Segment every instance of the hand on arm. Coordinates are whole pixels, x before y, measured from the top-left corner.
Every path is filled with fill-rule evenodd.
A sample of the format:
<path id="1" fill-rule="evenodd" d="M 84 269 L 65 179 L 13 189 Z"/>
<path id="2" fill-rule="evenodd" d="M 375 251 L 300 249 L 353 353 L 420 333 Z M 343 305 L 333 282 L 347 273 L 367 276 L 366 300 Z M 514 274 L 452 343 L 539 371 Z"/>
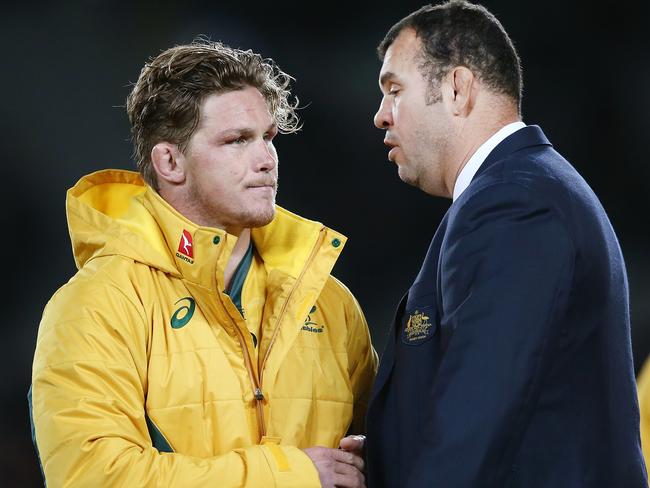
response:
<path id="1" fill-rule="evenodd" d="M 341 439 L 340 443 L 339 448 L 345 451 L 350 452 L 358 456 L 363 457 L 365 441 L 366 437 L 363 435 L 350 435 Z"/>
<path id="2" fill-rule="evenodd" d="M 365 478 L 363 474 L 364 462 L 360 456 L 352 452 L 348 452 L 340 449 L 334 449 L 317 446 L 304 449 L 305 454 L 311 459 L 318 472 L 321 483 L 323 488 L 365 488 Z"/>

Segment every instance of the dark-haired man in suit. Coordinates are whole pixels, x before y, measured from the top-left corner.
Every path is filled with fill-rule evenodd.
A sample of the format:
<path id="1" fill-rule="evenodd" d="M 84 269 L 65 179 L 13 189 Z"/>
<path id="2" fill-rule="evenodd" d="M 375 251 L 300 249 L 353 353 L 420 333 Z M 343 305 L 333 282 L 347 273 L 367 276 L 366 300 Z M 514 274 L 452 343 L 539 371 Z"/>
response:
<path id="1" fill-rule="evenodd" d="M 528 488 L 647 487 L 646 472 L 639 444 L 639 417 L 633 370 L 626 271 L 617 238 L 599 200 L 578 172 L 554 149 L 539 127 L 521 122 L 521 67 L 515 48 L 499 21 L 483 7 L 458 0 L 414 11 L 391 28 L 378 50 L 383 63 L 379 80 L 383 98 L 374 122 L 384 132 L 390 160 L 396 164 L 400 178 L 429 194 L 454 199 L 434 237 L 417 278 L 399 306 L 393 330 L 383 354 L 368 413 L 366 449 L 369 487 L 524 487 Z"/>

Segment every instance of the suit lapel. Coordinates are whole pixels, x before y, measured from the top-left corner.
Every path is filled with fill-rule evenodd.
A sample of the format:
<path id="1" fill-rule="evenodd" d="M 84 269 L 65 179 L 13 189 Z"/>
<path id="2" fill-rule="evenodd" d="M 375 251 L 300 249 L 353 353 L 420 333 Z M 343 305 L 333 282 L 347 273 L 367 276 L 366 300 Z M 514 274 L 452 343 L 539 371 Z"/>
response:
<path id="1" fill-rule="evenodd" d="M 423 263 L 414 283 L 411 287 L 408 293 L 403 296 L 398 306 L 394 316 L 384 351 L 381 357 L 378 373 L 372 391 L 370 401 L 371 405 L 385 385 L 392 371 L 394 363 L 396 345 L 402 332 L 402 320 L 407 302 L 410 294 L 417 284 L 419 289 L 423 286 L 430 289 L 436 296 L 436 300 L 439 301 L 439 294 L 437 288 L 437 274 L 441 245 L 446 231 L 448 212 L 442 220 L 432 240 Z M 436 314 L 435 321 L 439 320 L 438 314 Z"/>
<path id="2" fill-rule="evenodd" d="M 385 384 L 387 379 L 390 375 L 394 363 L 395 349 L 397 338 L 400 332 L 399 327 L 401 317 L 404 311 L 408 296 L 408 293 L 405 293 L 400 301 L 395 313 L 393 320 L 389 329 L 389 332 L 384 350 L 380 360 L 380 364 L 370 397 L 370 403 L 371 405 Z"/>

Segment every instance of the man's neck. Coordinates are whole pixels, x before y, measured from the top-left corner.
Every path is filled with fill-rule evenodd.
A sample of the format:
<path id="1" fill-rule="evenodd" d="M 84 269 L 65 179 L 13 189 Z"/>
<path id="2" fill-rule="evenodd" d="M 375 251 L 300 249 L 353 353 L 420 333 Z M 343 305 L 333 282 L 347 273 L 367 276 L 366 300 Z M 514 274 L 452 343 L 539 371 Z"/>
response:
<path id="1" fill-rule="evenodd" d="M 460 173 L 479 147 L 502 128 L 511 123 L 516 122 L 521 120 L 518 115 L 514 114 L 511 116 L 504 116 L 478 126 L 468 127 L 457 135 L 458 140 L 466 141 L 455 158 L 457 162 L 455 166 L 451 170 L 446 184 L 449 197 L 452 197 L 455 184 Z"/>
<path id="2" fill-rule="evenodd" d="M 238 266 L 248 249 L 250 242 L 250 229 L 246 228 L 240 232 L 238 240 L 235 244 L 224 273 L 224 285 L 227 290 L 231 280 Z"/>

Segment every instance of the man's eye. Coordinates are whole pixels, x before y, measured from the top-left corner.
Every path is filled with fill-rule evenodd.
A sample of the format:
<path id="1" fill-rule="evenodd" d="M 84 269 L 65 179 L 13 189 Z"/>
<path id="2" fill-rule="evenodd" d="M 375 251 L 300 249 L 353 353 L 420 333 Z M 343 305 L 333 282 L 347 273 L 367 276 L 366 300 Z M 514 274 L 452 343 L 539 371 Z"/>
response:
<path id="1" fill-rule="evenodd" d="M 242 144 L 246 142 L 247 141 L 246 137 L 242 136 L 235 139 L 232 139 L 226 142 L 230 143 L 228 144 Z"/>
<path id="2" fill-rule="evenodd" d="M 392 88 L 388 93 L 388 94 L 393 96 L 399 93 L 400 90 L 397 88 Z"/>

